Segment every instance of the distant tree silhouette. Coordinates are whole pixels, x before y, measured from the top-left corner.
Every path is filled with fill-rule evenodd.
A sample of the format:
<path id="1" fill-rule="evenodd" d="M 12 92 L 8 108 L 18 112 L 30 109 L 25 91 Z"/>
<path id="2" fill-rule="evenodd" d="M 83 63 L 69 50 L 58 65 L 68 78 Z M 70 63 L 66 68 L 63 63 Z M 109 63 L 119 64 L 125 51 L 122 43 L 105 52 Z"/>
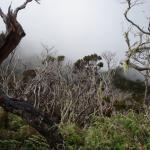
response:
<path id="1" fill-rule="evenodd" d="M 75 70 L 79 70 L 82 71 L 80 70 L 84 71 L 82 70 L 88 71 L 88 72 L 96 70 L 94 71 L 96 72 L 101 68 L 103 67 L 103 62 L 101 62 L 102 58 L 102 57 L 96 54 L 90 54 L 92 55 L 85 56 L 81 59 L 77 60 L 74 64 L 74 68 Z"/>

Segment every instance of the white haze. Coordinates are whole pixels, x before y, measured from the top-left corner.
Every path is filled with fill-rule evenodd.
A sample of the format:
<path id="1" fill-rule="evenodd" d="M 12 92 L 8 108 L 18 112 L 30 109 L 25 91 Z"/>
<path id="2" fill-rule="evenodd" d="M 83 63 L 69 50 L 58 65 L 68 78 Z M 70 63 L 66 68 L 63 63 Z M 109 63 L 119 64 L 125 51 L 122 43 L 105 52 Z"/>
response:
<path id="1" fill-rule="evenodd" d="M 50 47 L 54 46 L 56 51 L 60 54 L 67 56 L 70 59 L 76 59 L 88 54 L 95 53 L 99 54 L 103 51 L 116 51 L 120 59 L 124 56 L 124 53 L 126 49 L 126 45 L 124 40 L 123 33 L 126 29 L 123 27 L 125 26 L 123 12 L 125 7 L 120 2 L 120 0 L 41 0 L 41 4 L 39 5 L 34 2 L 29 4 L 26 9 L 22 10 L 19 14 L 18 18 L 24 29 L 27 35 L 21 42 L 18 49 L 24 53 L 29 55 L 38 54 L 43 50 L 42 43 Z M 0 0 L 0 6 L 6 13 L 8 7 L 10 3 L 10 0 Z M 25 0 L 12 0 L 12 7 L 14 8 L 22 3 Z M 4 24 L 2 24 L 2 20 L 0 20 L 1 31 L 4 29 Z"/>

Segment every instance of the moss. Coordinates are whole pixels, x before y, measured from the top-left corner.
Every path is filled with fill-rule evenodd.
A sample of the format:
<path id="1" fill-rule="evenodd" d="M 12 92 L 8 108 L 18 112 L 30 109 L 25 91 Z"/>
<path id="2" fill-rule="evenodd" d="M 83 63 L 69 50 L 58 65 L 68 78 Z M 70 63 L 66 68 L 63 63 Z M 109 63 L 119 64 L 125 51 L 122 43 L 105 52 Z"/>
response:
<path id="1" fill-rule="evenodd" d="M 21 139 L 25 139 L 32 136 L 33 135 L 37 135 L 38 134 L 37 131 L 28 125 L 24 125 L 19 129 L 18 134 Z"/>
<path id="2" fill-rule="evenodd" d="M 0 127 L 0 150 L 49 150 L 49 147 L 45 139 L 34 129 L 28 125 L 19 117 L 15 115 L 11 114 L 7 115 L 9 116 L 7 121 L 8 125 L 8 127 L 7 129 L 2 127 Z M 1 124 L 3 123 L 2 121 Z"/>
<path id="3" fill-rule="evenodd" d="M 14 131 L 16 131 L 25 124 L 25 121 L 24 121 L 19 117 L 13 114 L 9 114 L 8 122 L 9 126 L 9 130 L 10 129 Z"/>

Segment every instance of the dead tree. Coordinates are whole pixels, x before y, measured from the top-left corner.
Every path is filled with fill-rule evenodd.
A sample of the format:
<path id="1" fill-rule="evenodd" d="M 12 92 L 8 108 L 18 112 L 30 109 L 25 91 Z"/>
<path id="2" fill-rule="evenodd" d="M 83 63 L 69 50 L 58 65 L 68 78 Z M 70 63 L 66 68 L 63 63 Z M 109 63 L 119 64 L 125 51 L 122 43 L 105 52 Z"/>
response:
<path id="1" fill-rule="evenodd" d="M 63 146 L 63 139 L 61 135 L 60 133 L 59 135 L 58 129 L 54 121 L 54 118 L 50 118 L 45 114 L 36 109 L 31 105 L 24 101 L 19 100 L 11 98 L 10 98 L 0 90 L 0 106 L 1 106 L 7 111 L 15 114 L 23 118 L 30 125 L 34 128 L 42 135 L 46 138 L 51 148 L 56 149 L 64 149 Z M 28 3 L 32 2 L 33 0 L 26 0 L 21 6 L 17 7 L 14 11 L 11 9 L 11 5 L 9 6 L 7 15 L 6 13 L 5 15 L 1 8 L 0 9 L 0 15 L 2 18 L 6 26 L 6 32 L 1 34 L 0 37 L 0 64 L 8 57 L 10 53 L 14 51 L 14 50 L 20 42 L 21 40 L 25 35 L 25 33 L 21 25 L 17 20 L 17 18 L 18 12 L 26 7 Z M 38 4 L 40 0 L 35 0 Z"/>
<path id="2" fill-rule="evenodd" d="M 127 4 L 127 8 L 124 14 L 124 16 L 126 20 L 131 26 L 133 31 L 137 33 L 134 34 L 135 37 L 136 35 L 135 42 L 132 42 L 130 35 L 134 33 L 130 31 L 132 30 L 131 29 L 127 32 L 125 34 L 125 38 L 128 48 L 128 50 L 126 54 L 126 59 L 123 64 L 125 69 L 130 68 L 128 67 L 133 68 L 139 72 L 144 76 L 145 80 L 145 88 L 144 105 L 150 105 L 150 101 L 147 99 L 148 87 L 148 81 L 150 78 L 150 20 L 148 19 L 147 27 L 145 28 L 144 28 L 133 20 L 133 19 L 130 18 L 130 13 L 133 9 L 135 7 L 144 3 L 143 1 L 139 0 L 126 0 Z M 138 37 L 138 41 L 137 39 Z"/>

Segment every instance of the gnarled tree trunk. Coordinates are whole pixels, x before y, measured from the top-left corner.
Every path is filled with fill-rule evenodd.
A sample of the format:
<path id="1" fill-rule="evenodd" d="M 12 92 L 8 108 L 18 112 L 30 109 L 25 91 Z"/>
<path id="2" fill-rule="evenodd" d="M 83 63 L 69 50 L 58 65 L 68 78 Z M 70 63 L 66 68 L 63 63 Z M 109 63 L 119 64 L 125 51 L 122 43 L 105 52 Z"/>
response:
<path id="1" fill-rule="evenodd" d="M 3 32 L 0 36 L 1 36 L 0 51 L 0 65 L 8 56 L 17 46 L 20 42 L 21 40 L 25 35 L 25 33 L 22 27 L 18 22 L 16 19 L 16 17 L 12 11 L 10 6 L 9 8 L 7 16 L 3 13 L 1 9 L 0 10 L 0 14 L 3 19 L 3 20 L 6 25 L 6 31 L 5 35 Z"/>
<path id="2" fill-rule="evenodd" d="M 64 149 L 63 146 L 63 139 L 61 135 L 60 133 L 59 135 L 58 129 L 55 123 L 53 118 L 50 118 L 45 114 L 36 109 L 31 105 L 24 101 L 19 100 L 11 98 L 10 98 L 3 93 L 1 89 L 0 92 L 0 106 L 1 106 L 7 111 L 15 114 L 23 118 L 30 125 L 34 128 L 42 135 L 45 137 L 51 148 L 58 149 Z M 20 10 L 24 9 L 29 2 L 32 2 L 32 0 L 26 0 L 21 6 L 16 8 L 14 12 L 11 8 L 11 6 L 9 7 L 7 15 L 5 15 L 1 9 L 0 7 L 0 15 L 2 18 L 6 26 L 6 33 L 1 33 L 0 38 L 0 65 L 9 55 L 17 46 L 25 35 L 25 33 L 21 25 L 17 20 L 17 15 Z M 34 0 L 37 2 L 40 0 Z"/>

